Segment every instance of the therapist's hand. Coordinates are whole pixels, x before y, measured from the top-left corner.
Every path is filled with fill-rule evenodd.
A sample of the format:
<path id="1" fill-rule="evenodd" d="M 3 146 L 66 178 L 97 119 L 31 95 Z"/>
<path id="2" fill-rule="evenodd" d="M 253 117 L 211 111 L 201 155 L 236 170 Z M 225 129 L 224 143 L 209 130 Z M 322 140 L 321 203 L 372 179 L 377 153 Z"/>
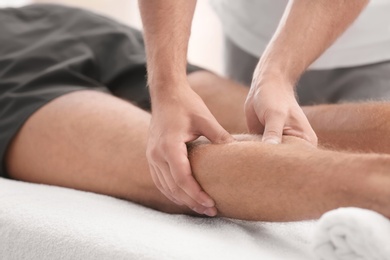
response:
<path id="1" fill-rule="evenodd" d="M 317 137 L 304 113 L 296 101 L 293 85 L 279 77 L 264 77 L 260 76 L 253 79 L 252 85 L 245 104 L 245 111 L 248 129 L 252 133 L 259 134 L 263 133 L 262 141 L 266 143 L 277 144 L 281 143 L 282 135 L 295 136 L 306 140 L 317 147 Z"/>
<path id="2" fill-rule="evenodd" d="M 215 216 L 217 212 L 214 201 L 202 189 L 193 176 L 188 158 L 186 143 L 194 140 L 201 136 L 205 136 L 213 143 L 225 143 L 234 141 L 233 137 L 220 125 L 208 109 L 201 98 L 191 89 L 187 82 L 186 82 L 179 87 L 173 88 L 156 98 L 152 99 L 152 116 L 147 147 L 147 157 L 152 177 L 154 182 L 160 191 L 168 198 L 177 204 L 187 206 L 199 214 L 204 214 L 210 216 Z M 154 89 L 162 89 L 157 86 Z"/>

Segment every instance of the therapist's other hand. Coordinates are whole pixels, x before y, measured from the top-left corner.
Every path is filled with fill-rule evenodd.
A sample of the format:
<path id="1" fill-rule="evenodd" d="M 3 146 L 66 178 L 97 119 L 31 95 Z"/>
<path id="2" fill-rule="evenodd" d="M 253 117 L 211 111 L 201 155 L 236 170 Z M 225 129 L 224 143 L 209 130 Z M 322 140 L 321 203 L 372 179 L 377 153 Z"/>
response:
<path id="1" fill-rule="evenodd" d="M 296 136 L 310 142 L 312 145 L 317 146 L 317 137 L 306 116 L 296 101 L 293 85 L 284 79 L 276 77 L 269 78 L 263 77 L 254 77 L 250 91 L 245 104 L 245 111 L 248 129 L 251 133 L 258 134 L 263 133 L 262 141 L 266 143 L 275 144 L 281 143 L 282 135 Z"/>
<path id="2" fill-rule="evenodd" d="M 188 158 L 186 143 L 194 140 L 201 136 L 205 136 L 213 143 L 225 143 L 234 141 L 233 137 L 220 125 L 208 109 L 201 98 L 192 90 L 187 81 L 179 87 L 174 88 L 159 95 L 158 98 L 152 99 L 152 116 L 147 147 L 147 157 L 151 174 L 154 182 L 158 189 L 169 199 L 179 205 L 185 205 L 197 213 L 211 216 L 215 216 L 217 212 L 215 203 L 209 195 L 205 193 L 193 176 Z"/>

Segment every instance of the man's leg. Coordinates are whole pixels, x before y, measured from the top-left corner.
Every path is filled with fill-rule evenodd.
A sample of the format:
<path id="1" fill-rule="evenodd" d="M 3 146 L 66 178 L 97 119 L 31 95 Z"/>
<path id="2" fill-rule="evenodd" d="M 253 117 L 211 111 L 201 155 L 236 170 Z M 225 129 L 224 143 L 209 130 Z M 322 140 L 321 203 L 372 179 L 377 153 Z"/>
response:
<path id="1" fill-rule="evenodd" d="M 390 204 L 388 199 L 390 195 L 390 175 L 388 170 L 390 166 L 390 156 L 373 154 L 355 154 L 317 149 L 301 139 L 290 137 L 285 138 L 282 144 L 278 145 L 262 144 L 260 136 L 235 136 L 241 141 L 226 145 L 219 145 L 203 143 L 194 144 L 195 148 L 190 148 L 190 157 L 193 173 L 204 189 L 215 200 L 220 216 L 225 216 L 242 219 L 253 220 L 280 221 L 290 221 L 317 218 L 327 211 L 340 207 L 352 206 L 371 209 L 390 217 Z"/>
<path id="2" fill-rule="evenodd" d="M 6 164 L 10 177 L 29 182 L 48 184 L 95 192 L 132 200 L 138 203 L 154 207 L 166 211 L 181 212 L 168 201 L 155 187 L 149 173 L 145 156 L 147 135 L 150 118 L 150 114 L 120 99 L 107 94 L 93 91 L 77 91 L 55 99 L 33 114 L 27 121 L 14 139 L 7 153 Z"/>
<path id="3" fill-rule="evenodd" d="M 242 141 L 224 145 L 215 145 L 194 143 L 190 150 L 190 159 L 194 174 L 204 189 L 215 199 L 220 216 L 257 220 L 294 220 L 318 217 L 327 210 L 342 206 L 356 206 L 373 209 L 389 216 L 389 209 L 383 206 L 388 204 L 390 179 L 388 172 L 390 165 L 390 157 L 377 155 L 356 155 L 316 149 L 296 138 L 287 138 L 282 145 L 266 145 L 258 141 L 260 137 L 244 136 Z M 188 209 L 175 205 L 163 196 L 155 186 L 150 176 L 145 156 L 146 141 L 150 115 L 128 103 L 112 96 L 90 91 L 81 91 L 65 95 L 49 103 L 31 116 L 13 141 L 6 159 L 6 163 L 10 177 L 25 181 L 55 185 L 101 193 L 129 200 L 163 211 L 173 213 L 191 213 Z"/>
<path id="4" fill-rule="evenodd" d="M 370 103 L 351 103 L 302 107 L 319 139 L 319 145 L 323 147 L 339 150 L 344 150 L 360 152 L 390 153 L 390 138 L 387 137 L 390 130 L 390 103 L 380 102 L 374 102 Z M 189 80 L 194 89 L 202 98 L 213 114 L 225 129 L 232 133 L 243 133 L 247 132 L 244 110 L 244 104 L 249 88 L 229 80 L 223 79 L 208 72 L 197 72 L 189 75 Z"/>
<path id="5" fill-rule="evenodd" d="M 303 109 L 308 118 L 320 141 L 319 142 L 323 147 L 333 149 L 349 151 L 375 153 L 385 153 L 390 154 L 390 140 L 389 136 L 390 130 L 390 103 L 386 102 L 374 102 L 370 103 L 349 103 L 334 105 L 327 105 L 304 107 Z"/>
<path id="6" fill-rule="evenodd" d="M 206 71 L 198 71 L 188 75 L 188 80 L 191 86 L 194 90 L 203 100 L 211 112 L 222 126 L 229 132 L 234 134 L 247 133 L 246 121 L 244 111 L 244 105 L 248 92 L 249 88 L 245 87 L 242 85 L 233 81 L 226 79 Z"/>

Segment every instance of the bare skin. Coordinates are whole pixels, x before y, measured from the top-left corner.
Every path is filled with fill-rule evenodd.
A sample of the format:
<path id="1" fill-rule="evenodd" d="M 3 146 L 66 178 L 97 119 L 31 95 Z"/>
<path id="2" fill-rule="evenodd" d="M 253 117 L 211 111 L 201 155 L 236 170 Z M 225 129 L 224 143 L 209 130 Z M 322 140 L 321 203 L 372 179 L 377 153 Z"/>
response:
<path id="1" fill-rule="evenodd" d="M 154 108 L 152 115 L 147 152 L 150 169 L 157 187 L 169 198 L 175 202 L 203 211 L 214 206 L 214 201 L 202 189 L 192 175 L 184 144 L 200 136 L 204 136 L 214 143 L 227 143 L 232 141 L 232 137 L 221 127 L 201 100 L 190 88 L 186 75 L 186 59 L 192 19 L 195 10 L 196 0 L 177 1 L 173 0 L 156 1 L 138 0 L 144 27 L 148 70 L 148 79 Z M 348 1 L 332 0 L 290 0 L 278 27 L 266 48 L 254 72 L 252 85 L 245 102 L 245 116 L 249 131 L 254 134 L 262 134 L 264 143 L 279 144 L 283 134 L 301 138 L 315 145 L 317 144 L 317 137 L 304 113 L 294 97 L 295 84 L 308 66 L 326 50 L 349 26 L 357 18 L 369 1 L 365 0 Z M 181 190 L 172 194 L 172 190 Z M 171 131 L 166 131 L 168 126 Z"/>
<path id="2" fill-rule="evenodd" d="M 281 145 L 275 146 L 267 144 L 259 145 L 262 136 L 241 136 L 243 141 L 223 147 L 218 145 L 206 144 L 197 146 L 191 154 L 191 160 L 194 174 L 205 190 L 215 198 L 219 215 L 241 219 L 252 220 L 279 221 L 291 221 L 317 218 L 327 211 L 340 207 L 353 206 L 375 210 L 389 217 L 389 206 L 386 200 L 390 194 L 387 190 L 390 184 L 388 171 L 390 156 L 386 155 L 351 154 L 317 149 L 298 139 L 291 137 L 286 137 Z"/>
<path id="3" fill-rule="evenodd" d="M 196 1 L 192 0 L 184 1 L 167 1 L 139 1 L 140 9 L 144 26 L 144 35 L 146 46 L 148 74 L 148 81 L 153 108 L 146 154 L 148 159 L 150 172 L 157 187 L 159 187 L 162 193 L 178 205 L 184 204 L 191 208 L 196 208 L 198 213 L 204 213 L 208 208 L 212 211 L 215 204 L 211 197 L 207 195 L 192 175 L 185 143 L 195 140 L 200 136 L 205 136 L 214 143 L 226 143 L 234 140 L 224 128 L 218 123 L 202 100 L 191 88 L 186 75 L 187 52 L 191 23 Z M 180 191 L 172 194 L 171 190 Z"/>
<path id="4" fill-rule="evenodd" d="M 194 175 L 206 192 L 214 198 L 216 205 L 207 214 L 253 220 L 283 221 L 316 218 L 326 211 L 342 206 L 354 206 L 371 209 L 390 217 L 389 193 L 390 177 L 388 171 L 390 164 L 390 156 L 383 154 L 356 154 L 315 148 L 305 141 L 294 137 L 286 137 L 281 145 L 272 145 L 261 143 L 261 136 L 245 135 L 235 135 L 237 141 L 227 144 L 210 144 L 206 141 L 198 140 L 190 145 L 189 155 Z M 166 212 L 175 213 L 194 214 L 191 209 L 174 203 L 163 195 L 155 185 L 149 171 L 146 156 L 147 131 L 150 123 L 150 114 L 120 99 L 106 94 L 90 91 L 80 91 L 65 95 L 49 103 L 30 117 L 13 141 L 7 153 L 6 164 L 9 174 L 13 178 L 29 182 L 50 184 L 115 196 Z M 312 124 L 320 134 L 320 144 L 326 144 L 339 149 L 362 150 L 380 153 L 389 151 L 389 141 L 378 139 L 379 134 L 389 133 L 390 104 L 350 104 L 318 107 L 318 117 L 316 107 L 304 108 Z M 244 132 L 245 126 L 242 109 L 238 112 L 237 107 L 242 107 L 247 92 L 246 88 L 206 72 L 198 72 L 190 75 L 188 80 L 222 125 L 233 132 Z M 364 139 L 358 139 L 349 134 L 353 125 L 353 134 L 369 136 Z M 225 95 L 214 95 L 215 88 L 224 88 Z M 377 126 L 369 132 L 365 126 L 370 124 Z M 349 117 L 340 117 L 340 111 L 345 111 Z M 202 213 L 202 209 L 194 208 L 196 212 Z M 381 116 L 372 117 L 374 111 Z M 172 193 L 183 192 L 172 189 Z M 340 142 L 339 133 L 344 137 Z M 329 125 L 326 120 L 333 120 Z"/>

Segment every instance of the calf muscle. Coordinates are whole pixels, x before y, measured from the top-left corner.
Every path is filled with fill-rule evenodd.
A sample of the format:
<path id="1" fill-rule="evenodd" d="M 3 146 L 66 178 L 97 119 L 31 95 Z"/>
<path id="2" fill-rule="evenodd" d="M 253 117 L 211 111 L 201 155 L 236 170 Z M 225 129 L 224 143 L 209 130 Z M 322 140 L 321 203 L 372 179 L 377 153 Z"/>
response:
<path id="1" fill-rule="evenodd" d="M 388 210 L 384 207 L 386 201 L 379 198 L 384 196 L 383 192 L 384 184 L 378 186 L 377 180 L 380 175 L 389 183 L 384 164 L 390 167 L 390 158 L 376 155 L 351 154 L 329 151 L 314 148 L 298 138 L 284 138 L 284 144 L 278 145 L 267 145 L 260 142 L 261 138 L 252 136 L 237 136 L 241 141 L 225 145 L 208 144 L 204 141 L 192 144 L 190 148 L 190 157 L 194 175 L 208 194 L 214 198 L 220 216 L 251 220 L 282 221 L 288 221 L 317 218 L 326 211 L 343 206 L 357 206 L 376 210 L 388 215 Z"/>

